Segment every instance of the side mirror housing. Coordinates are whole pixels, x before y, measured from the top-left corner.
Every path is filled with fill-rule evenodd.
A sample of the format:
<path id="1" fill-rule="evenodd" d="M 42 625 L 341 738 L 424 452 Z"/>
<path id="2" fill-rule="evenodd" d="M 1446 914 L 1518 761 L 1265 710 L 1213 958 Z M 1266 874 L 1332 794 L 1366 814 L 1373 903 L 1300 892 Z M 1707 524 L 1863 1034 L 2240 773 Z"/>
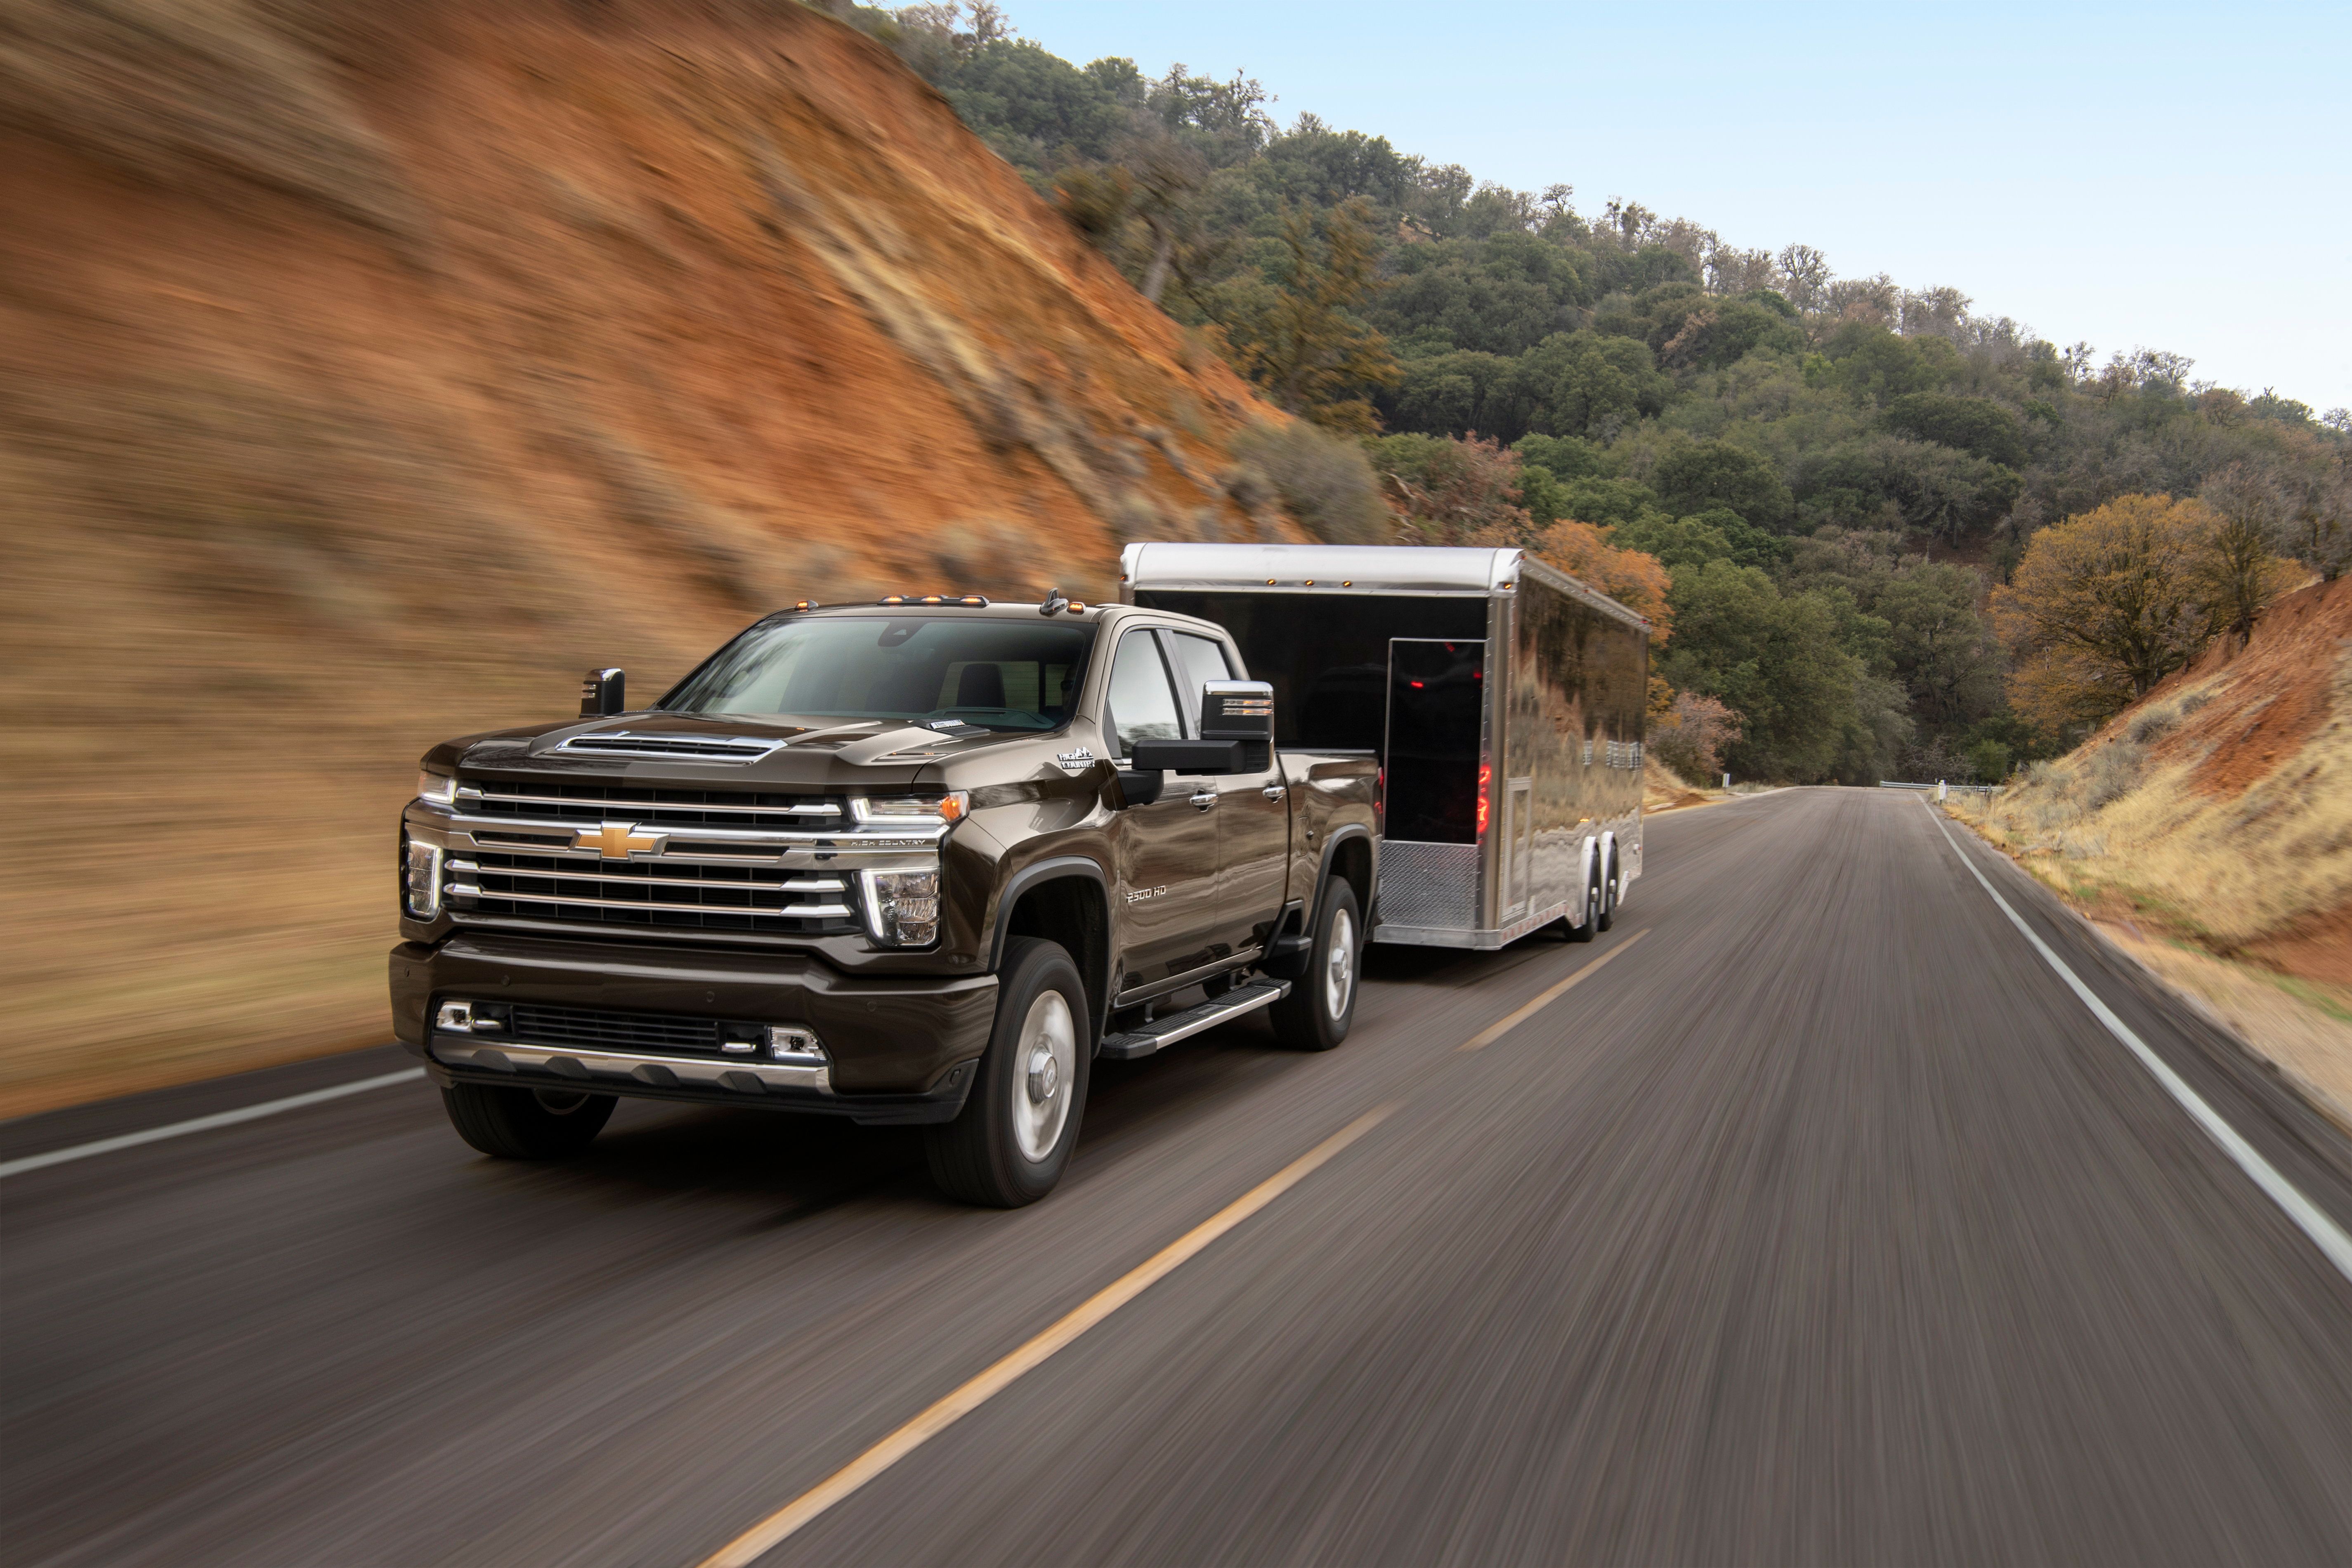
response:
<path id="1" fill-rule="evenodd" d="M 581 692 L 580 716 L 583 718 L 606 717 L 625 711 L 625 670 L 616 668 L 590 670 L 583 679 Z"/>
<path id="2" fill-rule="evenodd" d="M 1204 682 L 1198 732 L 1203 741 L 1233 741 L 1270 744 L 1274 737 L 1274 691 L 1269 682 L 1226 679 Z"/>

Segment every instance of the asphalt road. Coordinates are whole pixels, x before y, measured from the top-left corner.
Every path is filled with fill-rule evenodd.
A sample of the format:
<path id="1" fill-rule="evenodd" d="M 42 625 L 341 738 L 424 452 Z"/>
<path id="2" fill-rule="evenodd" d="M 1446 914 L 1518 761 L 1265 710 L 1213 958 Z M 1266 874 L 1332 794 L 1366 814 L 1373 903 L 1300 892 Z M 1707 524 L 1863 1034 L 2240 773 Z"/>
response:
<path id="1" fill-rule="evenodd" d="M 11 1564 L 695 1563 L 1366 1111 L 1394 1111 L 1091 1329 L 809 1522 L 765 1560 L 775 1563 L 2352 1563 L 2352 1285 L 2106 1030 L 1994 907 L 1914 796 L 1816 789 L 1654 820 L 1645 878 L 1615 931 L 1587 947 L 1538 940 L 1488 956 L 1380 951 L 1351 1040 L 1327 1057 L 1283 1054 L 1251 1023 L 1097 1074 L 1078 1159 L 1057 1195 L 1014 1214 L 959 1209 L 930 1195 L 912 1133 L 627 1103 L 588 1158 L 561 1168 L 503 1164 L 470 1153 L 423 1085 L 404 1084 L 0 1181 L 1 1528 Z M 2339 1225 L 2352 1224 L 2352 1149 L 2264 1073 L 2102 951 L 1996 857 L 1967 849 L 2048 943 L 2285 1178 Z M 0 1127 L 0 1160 L 383 1071 L 403 1058 L 374 1052 Z M 1457 1048 L 1561 979 L 1605 957 L 1605 965 L 1482 1049 Z"/>

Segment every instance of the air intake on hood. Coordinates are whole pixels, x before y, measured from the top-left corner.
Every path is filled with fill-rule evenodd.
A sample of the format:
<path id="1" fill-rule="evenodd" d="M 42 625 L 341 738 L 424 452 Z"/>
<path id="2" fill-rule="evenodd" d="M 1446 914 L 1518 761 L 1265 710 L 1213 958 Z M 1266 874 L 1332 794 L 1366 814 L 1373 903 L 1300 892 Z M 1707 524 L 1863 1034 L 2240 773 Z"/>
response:
<path id="1" fill-rule="evenodd" d="M 703 761 L 749 763 L 760 760 L 786 744 L 786 740 L 754 737 L 704 737 L 609 731 L 571 737 L 555 749 L 568 752 L 609 755 L 686 758 Z"/>

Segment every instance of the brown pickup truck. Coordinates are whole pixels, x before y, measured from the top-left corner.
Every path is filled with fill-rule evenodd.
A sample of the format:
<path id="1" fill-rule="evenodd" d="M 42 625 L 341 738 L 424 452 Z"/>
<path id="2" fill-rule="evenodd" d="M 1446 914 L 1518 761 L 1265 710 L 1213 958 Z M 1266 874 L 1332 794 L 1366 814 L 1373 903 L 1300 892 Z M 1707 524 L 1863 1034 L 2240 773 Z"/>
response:
<path id="1" fill-rule="evenodd" d="M 1286 1045 L 1325 1050 L 1346 1037 L 1379 868 L 1379 766 L 1370 753 L 1276 750 L 1271 687 L 1249 680 L 1232 637 L 1213 623 L 1146 607 L 1075 604 L 1055 594 L 1040 605 L 935 595 L 793 609 L 758 621 L 646 710 L 624 710 L 622 671 L 592 672 L 578 719 L 450 741 L 428 752 L 399 837 L 400 942 L 388 963 L 396 1035 L 425 1061 L 460 1135 L 491 1155 L 547 1159 L 583 1149 L 623 1095 L 927 1124 L 929 1167 L 943 1190 L 974 1203 L 1019 1205 L 1052 1189 L 1076 1140 L 1095 1057 L 1138 1058 L 1260 1007 Z"/>

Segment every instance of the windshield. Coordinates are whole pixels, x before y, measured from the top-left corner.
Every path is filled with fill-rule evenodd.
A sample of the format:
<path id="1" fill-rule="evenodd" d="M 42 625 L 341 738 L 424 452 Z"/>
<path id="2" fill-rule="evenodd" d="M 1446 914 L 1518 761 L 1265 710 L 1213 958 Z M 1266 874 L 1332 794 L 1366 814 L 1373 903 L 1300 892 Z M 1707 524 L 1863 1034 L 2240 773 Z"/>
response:
<path id="1" fill-rule="evenodd" d="M 952 721 L 997 731 L 1046 731 L 1060 728 L 1071 716 L 1096 627 L 1082 623 L 878 616 L 793 620 L 752 629 L 722 651 L 662 703 L 667 711 L 715 714 L 893 719 L 917 723 Z"/>

